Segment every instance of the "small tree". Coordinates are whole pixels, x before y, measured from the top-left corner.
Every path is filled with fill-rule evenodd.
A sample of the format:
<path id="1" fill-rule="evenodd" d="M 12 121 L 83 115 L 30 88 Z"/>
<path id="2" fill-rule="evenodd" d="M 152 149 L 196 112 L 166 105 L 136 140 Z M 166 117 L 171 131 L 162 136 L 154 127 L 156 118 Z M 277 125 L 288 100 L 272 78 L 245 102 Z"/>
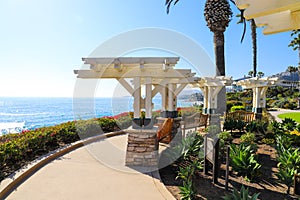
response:
<path id="1" fill-rule="evenodd" d="M 265 74 L 263 72 L 259 71 L 257 74 L 258 79 L 259 78 L 262 78 Z"/>

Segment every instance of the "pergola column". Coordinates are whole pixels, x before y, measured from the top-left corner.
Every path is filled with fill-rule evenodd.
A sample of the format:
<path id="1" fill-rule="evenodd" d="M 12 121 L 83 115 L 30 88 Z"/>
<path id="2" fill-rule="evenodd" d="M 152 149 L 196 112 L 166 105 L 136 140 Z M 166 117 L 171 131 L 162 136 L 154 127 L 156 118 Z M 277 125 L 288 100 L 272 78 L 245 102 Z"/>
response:
<path id="1" fill-rule="evenodd" d="M 223 87 L 224 86 L 209 86 L 208 89 L 208 103 L 207 112 L 210 114 L 215 114 L 217 107 L 217 105 L 218 95 L 220 91 Z"/>
<path id="2" fill-rule="evenodd" d="M 268 88 L 269 87 L 254 87 L 253 89 L 252 87 L 253 95 L 253 106 L 252 110 L 258 115 L 261 115 L 264 108 L 266 108 L 266 92 Z"/>
<path id="3" fill-rule="evenodd" d="M 208 113 L 208 109 L 207 111 L 208 107 L 208 87 L 206 86 L 200 87 L 201 91 L 202 89 L 203 97 L 204 97 L 203 100 L 203 113 L 206 113 L 204 114 Z"/>
<path id="4" fill-rule="evenodd" d="M 252 89 L 253 93 L 253 102 L 252 100 L 253 105 L 252 110 L 256 115 L 256 119 L 260 119 L 262 115 L 262 111 L 266 108 L 266 92 L 269 86 L 275 85 L 275 84 L 278 80 L 278 78 L 269 78 L 271 77 L 262 78 L 254 77 L 256 78 L 252 78 L 238 81 L 236 84 L 237 85 L 244 86 L 245 88 Z"/>
<path id="5" fill-rule="evenodd" d="M 175 87 L 176 85 L 172 83 L 169 83 L 168 86 L 168 102 L 167 117 L 169 117 L 173 118 L 177 117 L 176 105 L 177 103 L 175 92 Z"/>
<path id="6" fill-rule="evenodd" d="M 224 86 L 230 85 L 232 82 L 231 77 L 218 76 L 216 77 L 204 77 L 199 80 L 196 85 L 197 86 L 202 90 L 204 97 L 204 103 L 203 112 L 209 114 L 216 114 L 218 107 L 218 95 Z"/>
<path id="7" fill-rule="evenodd" d="M 145 104 L 145 113 L 144 126 L 148 127 L 152 127 L 152 95 L 152 78 L 150 77 L 146 77 L 145 80 L 146 91 Z"/>
<path id="8" fill-rule="evenodd" d="M 133 127 L 141 127 L 142 123 L 141 118 L 141 78 L 139 77 L 135 77 L 133 80 L 133 84 L 134 90 L 133 94 L 134 100 L 134 106 L 133 104 L 134 112 Z"/>

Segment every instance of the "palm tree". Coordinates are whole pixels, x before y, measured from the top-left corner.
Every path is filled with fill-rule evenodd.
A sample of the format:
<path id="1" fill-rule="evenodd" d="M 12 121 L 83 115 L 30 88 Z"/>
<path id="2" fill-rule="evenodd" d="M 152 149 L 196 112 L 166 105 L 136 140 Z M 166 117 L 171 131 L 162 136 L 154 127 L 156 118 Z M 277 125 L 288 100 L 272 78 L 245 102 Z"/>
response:
<path id="1" fill-rule="evenodd" d="M 228 0 L 206 0 L 204 11 L 204 16 L 208 27 L 210 31 L 214 33 L 214 40 L 213 38 L 215 54 L 216 72 L 216 76 L 225 76 L 225 68 L 224 45 L 224 33 L 230 22 L 231 21 L 232 13 Z M 225 87 L 218 93 L 218 110 L 215 112 L 223 114 L 226 110 L 226 92 Z M 180 0 L 166 0 L 167 12 L 168 14 L 171 5 L 173 2 L 173 5 L 177 4 Z"/>
<path id="2" fill-rule="evenodd" d="M 293 50 L 298 50 L 299 57 L 299 61 L 298 65 L 300 65 L 300 29 L 296 30 L 293 30 L 291 34 L 291 35 L 293 38 L 288 46 L 293 48 Z"/>
<path id="3" fill-rule="evenodd" d="M 251 77 L 255 77 L 253 75 L 253 71 L 252 70 L 248 72 L 248 76 Z"/>
<path id="4" fill-rule="evenodd" d="M 298 72 L 298 79 L 300 76 L 300 29 L 296 30 L 293 30 L 291 34 L 291 37 L 293 37 L 289 45 L 288 46 L 293 48 L 294 51 L 298 50 L 299 61 L 297 70 Z"/>
<path id="5" fill-rule="evenodd" d="M 251 29 L 252 45 L 253 55 L 253 77 L 256 77 L 257 71 L 257 37 L 256 28 L 256 24 L 254 20 L 255 19 L 251 19 L 250 21 Z"/>
<path id="6" fill-rule="evenodd" d="M 262 78 L 265 74 L 263 72 L 259 71 L 257 74 L 258 79 L 259 78 Z"/>
<path id="7" fill-rule="evenodd" d="M 216 74 L 217 75 L 225 76 L 225 69 L 224 46 L 224 33 L 229 24 L 230 20 L 231 22 L 232 13 L 228 0 L 206 0 L 204 12 L 205 19 L 208 27 L 214 34 L 215 59 L 217 71 Z M 175 5 L 180 1 L 178 0 L 166 0 L 167 12 L 168 14 L 171 4 Z"/>
<path id="8" fill-rule="evenodd" d="M 219 1 L 211 0 L 206 0 L 204 12 L 205 19 L 207 23 L 207 25 L 210 30 L 210 31 L 214 33 L 215 60 L 217 69 L 217 75 L 225 76 L 225 68 L 224 47 L 224 33 L 229 24 L 230 20 L 231 22 L 232 12 L 229 3 L 227 0 L 217 0 Z"/>
<path id="9" fill-rule="evenodd" d="M 288 66 L 287 70 L 290 74 L 291 76 L 291 91 L 293 89 L 294 83 L 295 79 L 294 81 L 294 73 L 298 71 L 298 68 L 293 66 Z"/>
<path id="10" fill-rule="evenodd" d="M 253 62 L 253 73 L 251 77 L 256 77 L 257 73 L 257 34 L 256 29 L 257 27 L 254 19 L 250 19 L 251 33 L 252 40 L 252 44 Z M 239 20 L 238 24 L 243 23 L 244 28 L 241 40 L 241 44 L 243 42 L 246 31 L 246 20 L 244 16 L 244 11 L 243 9 L 239 11 L 241 13 L 236 16 L 240 18 L 240 22 Z"/>

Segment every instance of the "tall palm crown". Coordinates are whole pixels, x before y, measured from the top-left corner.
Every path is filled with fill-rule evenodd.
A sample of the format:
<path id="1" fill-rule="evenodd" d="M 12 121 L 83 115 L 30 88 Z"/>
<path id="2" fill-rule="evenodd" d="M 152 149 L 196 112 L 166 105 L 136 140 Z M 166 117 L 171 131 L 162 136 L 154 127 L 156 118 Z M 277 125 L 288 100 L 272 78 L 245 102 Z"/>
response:
<path id="1" fill-rule="evenodd" d="M 212 32 L 214 32 L 219 31 L 224 32 L 228 26 L 230 21 L 231 21 L 232 13 L 229 3 L 227 0 L 207 0 L 205 4 L 204 14 L 207 25 Z"/>
<path id="2" fill-rule="evenodd" d="M 204 11 L 205 20 L 206 20 L 208 28 L 214 33 L 215 56 L 215 60 L 217 69 L 217 75 L 225 76 L 225 68 L 224 47 L 224 33 L 229 24 L 230 20 L 231 22 L 232 12 L 228 0 L 206 0 Z"/>

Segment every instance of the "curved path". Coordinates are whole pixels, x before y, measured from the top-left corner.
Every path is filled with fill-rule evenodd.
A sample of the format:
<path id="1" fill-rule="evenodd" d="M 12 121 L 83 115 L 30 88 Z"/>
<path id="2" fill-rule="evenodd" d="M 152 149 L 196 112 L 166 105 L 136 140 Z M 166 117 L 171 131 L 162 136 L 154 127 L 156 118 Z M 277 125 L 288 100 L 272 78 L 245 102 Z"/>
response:
<path id="1" fill-rule="evenodd" d="M 56 159 L 43 167 L 35 173 L 13 191 L 6 199 L 36 200 L 51 199 L 75 200 L 90 199 L 129 199 L 134 200 L 147 199 L 152 200 L 175 199 L 164 186 L 160 180 L 158 172 L 154 172 L 142 173 L 130 168 L 124 166 L 125 160 L 125 152 L 127 141 L 127 134 L 121 136 L 117 136 L 90 144 L 75 150 L 63 156 Z M 117 151 L 105 152 L 102 150 L 106 150 L 112 147 L 119 150 Z M 94 155 L 98 153 L 100 155 Z"/>

